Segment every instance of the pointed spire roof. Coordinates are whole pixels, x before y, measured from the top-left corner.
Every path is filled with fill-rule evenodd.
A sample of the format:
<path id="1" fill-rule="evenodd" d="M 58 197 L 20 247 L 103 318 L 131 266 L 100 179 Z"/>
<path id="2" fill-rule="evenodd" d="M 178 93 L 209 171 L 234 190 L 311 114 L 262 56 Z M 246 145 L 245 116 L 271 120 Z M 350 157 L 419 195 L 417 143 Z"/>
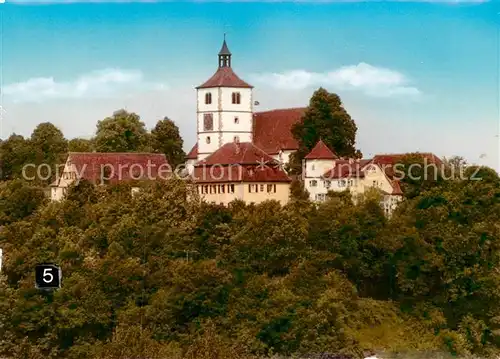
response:
<path id="1" fill-rule="evenodd" d="M 224 35 L 224 39 L 222 47 L 218 55 L 220 56 L 225 55 L 231 55 L 231 53 L 228 48 L 225 37 L 225 33 Z"/>
<path id="2" fill-rule="evenodd" d="M 318 159 L 337 159 L 338 157 L 328 148 L 324 142 L 320 139 L 315 146 L 310 152 L 309 154 L 305 156 L 305 159 L 311 159 L 309 160 Z"/>

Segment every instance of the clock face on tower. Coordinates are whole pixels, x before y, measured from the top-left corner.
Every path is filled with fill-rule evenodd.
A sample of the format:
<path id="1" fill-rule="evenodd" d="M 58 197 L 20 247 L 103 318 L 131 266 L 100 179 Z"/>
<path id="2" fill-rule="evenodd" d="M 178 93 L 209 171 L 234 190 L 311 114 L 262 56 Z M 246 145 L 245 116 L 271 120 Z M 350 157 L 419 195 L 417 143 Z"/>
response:
<path id="1" fill-rule="evenodd" d="M 213 115 L 211 114 L 204 114 L 204 131 L 212 131 L 213 129 Z"/>

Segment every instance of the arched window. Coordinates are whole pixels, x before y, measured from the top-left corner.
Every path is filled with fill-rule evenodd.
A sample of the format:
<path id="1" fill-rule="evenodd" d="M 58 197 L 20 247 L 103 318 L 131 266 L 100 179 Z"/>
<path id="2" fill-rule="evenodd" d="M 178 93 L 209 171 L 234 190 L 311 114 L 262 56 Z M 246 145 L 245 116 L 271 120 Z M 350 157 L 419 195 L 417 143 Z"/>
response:
<path id="1" fill-rule="evenodd" d="M 209 136 L 206 138 L 206 143 L 209 144 L 210 144 L 211 140 Z"/>
<path id="2" fill-rule="evenodd" d="M 205 104 L 211 104 L 212 102 L 212 96 L 210 92 L 209 92 L 205 94 Z"/>
<path id="3" fill-rule="evenodd" d="M 240 104 L 241 102 L 241 96 L 239 92 L 233 92 L 232 95 L 232 104 Z"/>

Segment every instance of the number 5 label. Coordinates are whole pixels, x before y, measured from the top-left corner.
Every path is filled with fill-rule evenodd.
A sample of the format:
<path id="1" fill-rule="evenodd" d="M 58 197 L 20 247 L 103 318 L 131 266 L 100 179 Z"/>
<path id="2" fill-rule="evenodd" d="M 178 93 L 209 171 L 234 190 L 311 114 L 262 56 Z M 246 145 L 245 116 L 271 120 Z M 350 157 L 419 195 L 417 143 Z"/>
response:
<path id="1" fill-rule="evenodd" d="M 41 289 L 55 289 L 60 288 L 62 275 L 61 270 L 57 265 L 53 264 L 41 264 L 36 267 L 35 272 L 35 282 L 36 288 Z"/>

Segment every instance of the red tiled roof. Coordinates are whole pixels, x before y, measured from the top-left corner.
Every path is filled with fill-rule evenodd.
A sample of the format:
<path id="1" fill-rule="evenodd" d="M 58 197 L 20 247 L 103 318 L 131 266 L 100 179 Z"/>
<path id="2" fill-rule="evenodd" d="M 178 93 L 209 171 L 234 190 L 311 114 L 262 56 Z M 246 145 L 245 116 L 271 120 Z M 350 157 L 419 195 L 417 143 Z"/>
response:
<path id="1" fill-rule="evenodd" d="M 385 154 L 375 155 L 373 158 L 374 163 L 379 164 L 395 164 L 406 156 L 412 153 L 404 153 L 402 154 Z M 415 153 L 415 155 L 419 155 L 431 163 L 438 164 L 442 164 L 442 161 L 435 154 L 431 153 L 419 153 Z"/>
<path id="2" fill-rule="evenodd" d="M 77 175 L 80 179 L 84 179 L 94 183 L 100 183 L 109 178 L 109 183 L 116 183 L 121 181 L 145 179 L 166 178 L 171 174 L 171 169 L 164 154 L 142 153 L 101 153 L 91 152 L 87 153 L 71 152 L 68 155 L 68 160 L 76 167 Z"/>
<path id="3" fill-rule="evenodd" d="M 194 181 L 198 183 L 237 182 L 290 182 L 291 180 L 278 162 L 256 146 L 249 142 L 244 142 L 240 143 L 227 143 L 195 166 L 194 173 Z"/>
<path id="4" fill-rule="evenodd" d="M 279 109 L 254 113 L 253 136 L 253 141 L 257 147 L 261 149 L 268 154 L 278 154 L 280 150 L 298 150 L 298 144 L 291 132 L 292 125 L 301 120 L 306 108 L 292 108 L 288 109 Z M 198 154 L 198 147 L 196 143 L 187 156 L 188 159 L 196 159 Z"/>
<path id="5" fill-rule="evenodd" d="M 392 195 L 403 195 L 403 193 L 399 184 L 399 181 L 394 181 L 392 184 L 393 188 Z"/>
<path id="6" fill-rule="evenodd" d="M 198 153 L 198 143 L 195 143 L 195 144 L 189 152 L 186 157 L 188 159 L 197 159 Z"/>
<path id="7" fill-rule="evenodd" d="M 315 146 L 308 155 L 305 156 L 305 159 L 334 159 L 338 158 L 326 145 L 321 139 L 320 139 Z"/>
<path id="8" fill-rule="evenodd" d="M 298 144 L 291 132 L 292 126 L 296 123 L 300 121 L 305 112 L 306 108 L 292 108 L 288 109 L 279 109 L 254 113 L 254 122 L 253 139 L 255 144 L 269 154 L 277 154 L 281 150 L 294 150 L 298 149 Z"/>
<path id="9" fill-rule="evenodd" d="M 234 165 L 225 165 L 221 166 L 209 165 L 196 166 L 194 170 L 193 179 L 194 183 L 212 183 L 235 182 L 292 182 L 291 178 L 278 166 L 242 165 L 232 164 Z"/>
<path id="10" fill-rule="evenodd" d="M 262 150 L 257 147 L 253 144 L 249 142 L 233 143 L 227 143 L 199 163 L 199 165 L 219 165 L 240 164 L 244 165 L 251 164 L 251 165 L 265 162 L 275 164 L 279 163 Z"/>
<path id="11" fill-rule="evenodd" d="M 363 178 L 365 175 L 363 169 L 370 160 L 358 160 L 360 161 L 352 160 L 336 160 L 334 167 L 323 174 L 322 178 L 325 179 L 355 178 Z"/>
<path id="12" fill-rule="evenodd" d="M 212 77 L 200 86 L 196 87 L 197 89 L 217 87 L 225 87 L 248 88 L 253 88 L 253 87 L 238 77 L 234 72 L 231 67 L 219 67 L 218 69 Z"/>
<path id="13" fill-rule="evenodd" d="M 374 164 L 377 164 L 385 173 L 388 177 L 392 179 L 395 174 L 394 167 L 406 156 L 410 155 L 410 153 L 405 153 L 401 154 L 385 154 L 375 155 L 372 160 Z M 432 153 L 414 153 L 415 155 L 419 155 L 430 164 L 441 165 L 442 161 L 437 156 Z"/>

